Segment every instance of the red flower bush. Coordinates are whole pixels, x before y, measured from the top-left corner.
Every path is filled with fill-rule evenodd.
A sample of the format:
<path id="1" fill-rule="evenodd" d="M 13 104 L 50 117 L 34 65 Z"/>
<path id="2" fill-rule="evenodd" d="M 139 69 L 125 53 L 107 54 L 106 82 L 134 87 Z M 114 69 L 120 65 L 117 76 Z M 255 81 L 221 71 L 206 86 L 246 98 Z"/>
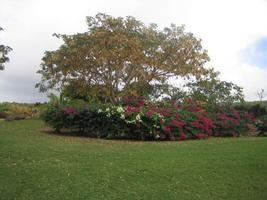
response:
<path id="1" fill-rule="evenodd" d="M 178 119 L 173 119 L 171 122 L 172 125 L 175 126 L 180 130 L 182 130 L 184 128 L 185 124 L 184 122 L 180 121 L 176 120 Z"/>
<path id="2" fill-rule="evenodd" d="M 130 115 L 134 113 L 139 113 L 140 112 L 140 108 L 139 107 L 127 106 L 126 105 L 125 110 L 126 114 Z"/>
<path id="3" fill-rule="evenodd" d="M 195 135 L 197 139 L 203 139 L 207 136 L 206 135 L 202 133 L 198 133 Z"/>
<path id="4" fill-rule="evenodd" d="M 64 108 L 64 113 L 67 114 L 75 114 L 76 112 L 75 108 L 71 107 L 68 107 Z"/>
<path id="5" fill-rule="evenodd" d="M 248 113 L 243 111 L 231 110 L 221 110 L 215 115 L 214 122 L 216 127 L 215 131 L 215 135 L 218 136 L 239 136 L 241 132 L 245 132 L 248 128 L 248 124 L 250 123 L 254 123 L 254 119 L 252 115 Z"/>
<path id="6" fill-rule="evenodd" d="M 122 105 L 126 106 L 130 106 L 139 107 L 144 106 L 145 102 L 145 98 L 142 96 L 138 97 L 132 96 L 126 97 L 128 96 L 124 97 L 123 97 L 122 101 Z"/>
<path id="7" fill-rule="evenodd" d="M 179 139 L 182 140 L 186 140 L 187 138 L 186 134 L 182 133 Z"/>
<path id="8" fill-rule="evenodd" d="M 125 97 L 122 105 L 110 107 L 102 109 L 91 107 L 88 109 L 78 109 L 68 106 L 64 108 L 54 107 L 48 110 L 44 118 L 46 122 L 57 129 L 63 128 L 74 129 L 86 132 L 88 134 L 95 134 L 95 132 L 106 138 L 126 137 L 131 139 L 154 140 L 169 140 L 174 141 L 178 140 L 199 139 L 204 139 L 210 136 L 237 136 L 243 131 L 247 129 L 247 124 L 251 123 L 255 120 L 252 115 L 246 112 L 242 112 L 235 110 L 223 110 L 221 109 L 217 112 L 209 113 L 202 108 L 201 104 L 190 99 L 186 99 L 183 103 L 171 102 L 162 104 L 150 103 L 146 103 L 144 97 L 137 98 L 133 97 Z"/>
<path id="9" fill-rule="evenodd" d="M 169 126 L 165 126 L 163 129 L 166 134 L 171 134 L 171 127 Z"/>

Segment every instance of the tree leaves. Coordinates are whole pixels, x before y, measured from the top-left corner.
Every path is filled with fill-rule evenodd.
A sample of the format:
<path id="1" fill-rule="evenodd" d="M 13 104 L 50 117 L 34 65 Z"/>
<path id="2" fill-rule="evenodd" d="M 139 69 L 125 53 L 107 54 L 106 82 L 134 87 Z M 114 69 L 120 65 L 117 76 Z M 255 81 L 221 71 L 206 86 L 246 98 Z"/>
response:
<path id="1" fill-rule="evenodd" d="M 5 68 L 4 64 L 9 61 L 9 57 L 8 59 L 7 55 L 12 49 L 11 47 L 3 45 L 4 44 L 0 44 L 0 70 L 4 70 L 4 66 Z M 4 28 L 0 27 L 0 31 L 4 30 L 2 29 Z"/>
<path id="2" fill-rule="evenodd" d="M 199 79 L 209 73 L 209 69 L 204 68 L 205 63 L 210 60 L 206 52 L 201 45 L 201 40 L 195 38 L 193 34 L 185 32 L 184 26 L 177 26 L 173 24 L 169 27 L 159 31 L 156 24 L 151 24 L 147 26 L 133 17 L 129 16 L 124 19 L 120 17 L 116 18 L 99 12 L 95 17 L 87 17 L 88 32 L 69 35 L 53 34 L 57 37 L 63 39 L 63 45 L 58 49 L 54 51 L 47 51 L 42 60 L 41 69 L 37 72 L 43 76 L 37 87 L 42 91 L 55 88 L 71 96 L 81 96 L 99 99 L 99 93 L 102 101 L 114 103 L 123 96 L 128 95 L 148 95 L 152 92 L 154 87 L 165 84 L 168 79 L 172 77 L 186 77 Z"/>

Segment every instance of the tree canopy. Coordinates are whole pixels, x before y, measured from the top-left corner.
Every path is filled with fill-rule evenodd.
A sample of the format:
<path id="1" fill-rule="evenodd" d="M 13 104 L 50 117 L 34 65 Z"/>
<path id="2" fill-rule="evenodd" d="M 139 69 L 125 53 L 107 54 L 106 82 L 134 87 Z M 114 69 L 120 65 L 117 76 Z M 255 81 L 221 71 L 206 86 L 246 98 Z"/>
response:
<path id="1" fill-rule="evenodd" d="M 0 44 L 0 70 L 3 70 L 5 66 L 3 65 L 10 60 L 9 59 L 7 56 L 8 52 L 9 52 L 13 49 L 11 47 L 3 45 L 4 44 Z M 0 27 L 0 31 L 4 30 L 2 29 L 4 28 Z"/>
<path id="2" fill-rule="evenodd" d="M 184 26 L 177 26 L 173 24 L 169 27 L 159 30 L 156 24 L 147 25 L 130 16 L 125 18 L 120 17 L 116 18 L 105 14 L 100 13 L 93 17 L 87 17 L 88 31 L 72 35 L 58 34 L 53 34 L 57 37 L 63 40 L 63 44 L 56 51 L 46 51 L 41 64 L 41 68 L 38 72 L 42 77 L 40 82 L 36 85 L 42 92 L 52 89 L 56 89 L 66 94 L 73 96 L 97 99 L 101 101 L 114 103 L 123 96 L 128 95 L 138 96 L 139 95 L 149 95 L 162 86 L 170 85 L 169 79 L 191 79 L 196 81 L 201 80 L 206 77 L 216 76 L 218 74 L 212 69 L 204 66 L 210 60 L 206 50 L 201 46 L 201 40 L 195 37 L 192 33 L 186 32 Z"/>
<path id="3" fill-rule="evenodd" d="M 234 102 L 241 102 L 244 100 L 243 89 L 237 85 L 231 82 L 223 81 L 222 81 L 217 78 L 214 78 L 210 80 L 202 80 L 195 82 L 189 83 L 190 92 L 190 95 L 193 99 L 208 103 L 210 108 L 211 107 L 215 108 L 218 106 L 223 107 L 227 107 L 231 106 Z"/>

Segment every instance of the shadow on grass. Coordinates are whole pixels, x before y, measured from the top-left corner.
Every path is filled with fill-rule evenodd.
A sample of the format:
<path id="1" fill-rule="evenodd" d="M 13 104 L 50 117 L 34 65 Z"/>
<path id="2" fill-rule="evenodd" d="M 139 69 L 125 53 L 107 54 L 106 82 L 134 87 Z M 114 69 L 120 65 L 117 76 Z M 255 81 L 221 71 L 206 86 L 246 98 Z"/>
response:
<path id="1" fill-rule="evenodd" d="M 63 130 L 57 131 L 56 131 L 50 128 L 44 128 L 39 131 L 45 134 L 53 136 L 57 136 L 73 138 L 87 138 L 103 140 L 110 141 L 116 141 L 135 142 L 169 142 L 171 141 L 163 140 L 165 141 L 158 140 L 154 140 L 152 137 L 145 140 L 140 140 L 140 139 L 121 136 L 116 136 L 109 138 L 103 137 L 99 137 L 95 134 L 87 133 L 75 130 L 61 129 Z"/>

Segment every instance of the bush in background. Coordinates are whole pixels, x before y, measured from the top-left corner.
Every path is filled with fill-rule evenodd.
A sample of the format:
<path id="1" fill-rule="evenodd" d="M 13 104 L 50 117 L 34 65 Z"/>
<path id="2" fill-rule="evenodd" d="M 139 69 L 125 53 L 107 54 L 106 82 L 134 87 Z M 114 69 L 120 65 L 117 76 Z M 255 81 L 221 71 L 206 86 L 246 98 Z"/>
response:
<path id="1" fill-rule="evenodd" d="M 8 116 L 7 115 L 5 112 L 0 111 L 0 119 L 4 119 Z"/>
<path id="2" fill-rule="evenodd" d="M 267 136 L 267 116 L 265 116 L 267 115 L 263 116 L 257 119 L 256 122 L 256 126 L 259 131 L 259 135 L 262 136 Z"/>
<path id="3" fill-rule="evenodd" d="M 242 102 L 244 103 L 235 105 L 235 108 L 238 110 L 246 111 L 249 112 L 255 116 L 256 118 L 259 117 L 266 115 L 267 115 L 267 106 L 266 102 Z"/>
<path id="4" fill-rule="evenodd" d="M 0 118 L 5 119 L 8 121 L 23 119 L 30 118 L 37 118 L 39 117 L 41 112 L 45 110 L 46 110 L 46 104 L 38 103 L 34 104 L 20 103 L 0 103 Z"/>

